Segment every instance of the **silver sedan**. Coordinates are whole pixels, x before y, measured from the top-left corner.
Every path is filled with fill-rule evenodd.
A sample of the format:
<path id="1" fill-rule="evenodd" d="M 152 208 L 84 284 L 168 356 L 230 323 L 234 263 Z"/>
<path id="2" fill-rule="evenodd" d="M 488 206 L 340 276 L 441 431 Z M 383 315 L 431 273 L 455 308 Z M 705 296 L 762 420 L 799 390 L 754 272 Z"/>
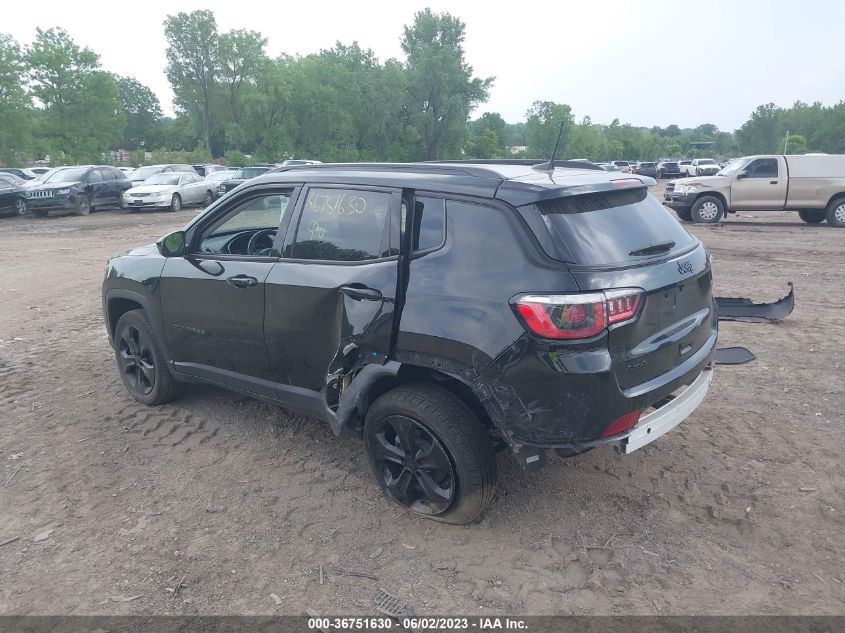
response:
<path id="1" fill-rule="evenodd" d="M 126 191 L 122 197 L 122 205 L 125 209 L 148 208 L 167 208 L 174 211 L 180 210 L 183 206 L 195 204 L 208 206 L 214 199 L 214 185 L 195 174 L 175 172 L 173 173 L 160 173 L 152 175 L 141 184 Z"/>

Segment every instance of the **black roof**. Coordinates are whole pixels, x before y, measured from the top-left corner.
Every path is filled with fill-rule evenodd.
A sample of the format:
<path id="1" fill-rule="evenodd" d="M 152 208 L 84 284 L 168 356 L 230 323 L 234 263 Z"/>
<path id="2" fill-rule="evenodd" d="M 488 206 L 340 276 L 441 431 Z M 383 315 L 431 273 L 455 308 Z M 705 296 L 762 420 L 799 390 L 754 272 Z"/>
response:
<path id="1" fill-rule="evenodd" d="M 280 167 L 252 180 L 256 184 L 307 182 L 311 183 L 368 185 L 467 195 L 502 199 L 516 206 L 554 197 L 614 189 L 613 181 L 622 179 L 633 180 L 635 176 L 618 172 L 608 172 L 593 163 L 556 160 L 554 172 L 536 167 L 546 161 L 536 160 L 474 160 L 407 163 L 331 163 Z M 652 184 L 640 178 L 641 186 Z"/>

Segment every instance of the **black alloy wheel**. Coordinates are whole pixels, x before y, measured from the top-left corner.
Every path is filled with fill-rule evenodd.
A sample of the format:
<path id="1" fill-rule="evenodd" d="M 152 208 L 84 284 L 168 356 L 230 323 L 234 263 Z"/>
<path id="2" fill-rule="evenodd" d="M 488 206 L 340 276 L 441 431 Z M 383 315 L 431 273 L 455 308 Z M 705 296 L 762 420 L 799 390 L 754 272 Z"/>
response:
<path id="1" fill-rule="evenodd" d="M 401 415 L 394 415 L 382 419 L 369 430 L 367 440 L 371 455 L 381 476 L 385 490 L 392 499 L 401 505 L 417 513 L 436 516 L 446 512 L 455 497 L 456 480 L 455 472 L 447 452 L 431 431 L 417 421 Z"/>
<path id="2" fill-rule="evenodd" d="M 120 333 L 118 357 L 121 371 L 125 379 L 125 383 L 130 390 L 142 396 L 147 396 L 154 390 L 156 379 L 156 372 L 154 355 L 149 341 L 137 327 L 127 326 Z"/>

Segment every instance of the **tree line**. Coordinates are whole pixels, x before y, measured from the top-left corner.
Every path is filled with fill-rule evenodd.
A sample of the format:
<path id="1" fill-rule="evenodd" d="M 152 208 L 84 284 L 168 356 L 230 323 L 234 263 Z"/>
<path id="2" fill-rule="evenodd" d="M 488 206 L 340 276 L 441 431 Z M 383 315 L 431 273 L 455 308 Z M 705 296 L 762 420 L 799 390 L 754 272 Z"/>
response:
<path id="1" fill-rule="evenodd" d="M 100 162 L 107 151 L 119 148 L 134 152 L 132 162 L 141 163 L 149 151 L 153 161 L 178 160 L 202 161 L 221 158 L 232 164 L 300 157 L 332 161 L 404 161 L 455 158 L 549 157 L 561 123 L 563 130 L 559 158 L 656 160 L 665 156 L 731 156 L 782 151 L 785 140 L 790 154 L 814 151 L 845 154 L 845 101 L 830 107 L 797 103 L 788 109 L 762 104 L 738 130 L 728 133 L 708 123 L 684 130 L 677 126 L 642 128 L 615 120 L 608 124 L 593 123 L 588 116 L 576 122 L 569 104 L 535 101 L 521 122 L 509 123 L 492 111 L 470 120 L 471 113 L 488 99 L 495 78 L 476 77 L 464 54 L 465 23 L 453 16 L 426 10 L 415 13 L 413 22 L 402 29 L 401 46 L 405 58 L 380 61 L 370 49 L 343 43 L 311 55 L 269 57 L 262 33 L 244 30 L 221 31 L 211 10 L 201 10 L 167 16 L 163 26 L 168 45 L 166 74 L 174 92 L 175 117 L 164 117 L 156 94 L 135 79 L 106 72 L 94 50 L 78 45 L 62 28 L 37 29 L 34 40 L 26 46 L 0 33 L 0 162 L 20 163 L 49 156 L 53 164 Z"/>

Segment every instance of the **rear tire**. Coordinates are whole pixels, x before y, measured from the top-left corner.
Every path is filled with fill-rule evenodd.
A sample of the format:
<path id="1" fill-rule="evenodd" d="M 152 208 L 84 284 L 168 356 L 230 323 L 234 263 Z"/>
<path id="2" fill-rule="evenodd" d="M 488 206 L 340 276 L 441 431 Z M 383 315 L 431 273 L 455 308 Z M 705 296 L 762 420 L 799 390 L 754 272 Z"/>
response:
<path id="1" fill-rule="evenodd" d="M 413 383 L 395 388 L 378 398 L 368 410 L 364 430 L 364 439 L 370 464 L 379 487 L 395 503 L 421 516 L 452 524 L 468 524 L 480 520 L 493 497 L 496 481 L 496 457 L 489 434 L 466 404 L 449 391 L 429 383 Z"/>
<path id="2" fill-rule="evenodd" d="M 75 214 L 82 216 L 89 215 L 92 209 L 90 198 L 87 194 L 80 194 L 77 198 L 76 206 L 74 210 Z"/>
<path id="3" fill-rule="evenodd" d="M 845 227 L 845 197 L 839 197 L 831 201 L 828 206 L 826 212 L 826 218 L 829 225 L 841 228 Z"/>
<path id="4" fill-rule="evenodd" d="M 721 200 L 714 196 L 702 196 L 695 201 L 691 209 L 691 217 L 693 221 L 697 223 L 712 224 L 718 223 L 724 215 L 724 206 Z"/>
<path id="5" fill-rule="evenodd" d="M 824 210 L 807 209 L 805 210 L 799 210 L 798 214 L 801 219 L 805 222 L 811 224 L 817 224 L 822 222 L 826 219 Z"/>
<path id="6" fill-rule="evenodd" d="M 114 335 L 114 348 L 116 361 L 121 378 L 129 394 L 140 403 L 152 406 L 163 404 L 177 398 L 181 385 L 170 372 L 160 346 L 143 310 L 137 308 L 122 315 L 116 325 Z"/>

